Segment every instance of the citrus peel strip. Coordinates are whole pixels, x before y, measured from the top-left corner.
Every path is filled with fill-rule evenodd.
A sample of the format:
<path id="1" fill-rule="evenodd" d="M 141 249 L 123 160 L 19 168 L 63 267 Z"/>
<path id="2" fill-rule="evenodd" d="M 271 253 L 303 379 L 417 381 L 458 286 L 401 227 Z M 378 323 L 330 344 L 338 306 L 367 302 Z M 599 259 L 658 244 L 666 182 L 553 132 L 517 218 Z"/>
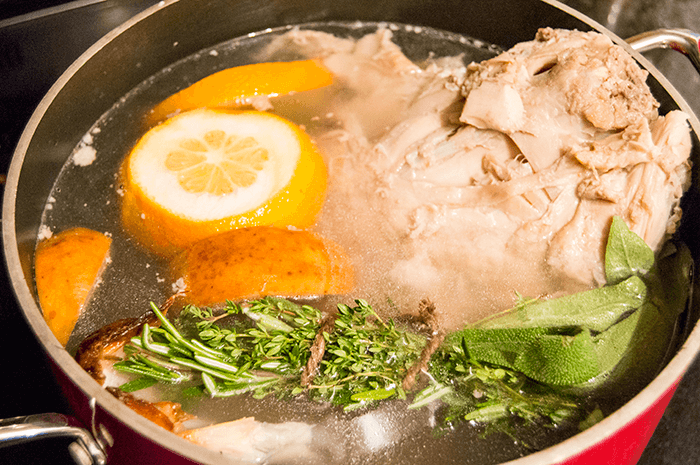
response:
<path id="1" fill-rule="evenodd" d="M 344 250 L 336 243 L 309 231 L 298 231 L 272 227 L 253 227 L 239 229 L 216 235 L 193 244 L 171 262 L 172 275 L 173 279 L 183 278 L 186 289 L 186 299 L 196 305 L 211 305 L 229 300 L 253 299 L 269 295 L 288 297 L 305 297 L 332 294 L 344 294 L 350 291 L 354 285 L 354 274 L 351 262 Z"/>
<path id="2" fill-rule="evenodd" d="M 35 274 L 38 296 L 44 317 L 49 327 L 60 343 L 65 346 L 90 295 L 97 283 L 102 269 L 108 261 L 111 239 L 100 232 L 84 228 L 73 228 L 55 235 L 38 244 L 35 257 Z"/>
<path id="3" fill-rule="evenodd" d="M 219 71 L 200 80 L 188 87 L 172 95 L 156 106 L 148 116 L 149 122 L 153 124 L 177 113 L 199 108 L 238 107 L 251 103 L 250 99 L 261 96 L 270 97 L 305 91 L 327 86 L 333 84 L 333 75 L 318 60 L 310 59 L 287 62 L 265 62 L 229 68 Z"/>

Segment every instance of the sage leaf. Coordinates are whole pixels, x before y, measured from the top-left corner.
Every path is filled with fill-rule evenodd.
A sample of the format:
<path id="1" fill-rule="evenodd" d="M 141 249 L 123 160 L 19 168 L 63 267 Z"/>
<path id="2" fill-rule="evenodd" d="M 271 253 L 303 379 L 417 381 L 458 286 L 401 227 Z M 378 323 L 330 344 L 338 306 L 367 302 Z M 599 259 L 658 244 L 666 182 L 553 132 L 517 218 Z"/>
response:
<path id="1" fill-rule="evenodd" d="M 635 312 L 625 319 L 599 335 L 594 339 L 595 350 L 601 366 L 601 373 L 605 373 L 614 369 L 626 354 L 647 343 L 645 339 L 660 322 L 660 314 L 657 306 L 649 302 L 643 305 Z"/>
<path id="2" fill-rule="evenodd" d="M 529 377 L 537 381 L 554 386 L 569 386 L 585 382 L 600 374 L 600 366 L 590 331 L 584 330 L 573 336 L 563 335 L 548 335 L 542 336 L 529 345 L 526 350 L 519 355 L 514 364 L 514 368 Z"/>
<path id="3" fill-rule="evenodd" d="M 645 242 L 642 238 L 630 230 L 622 218 L 615 216 L 612 221 L 605 252 L 605 271 L 608 284 L 616 284 L 634 275 L 644 275 L 650 270 L 654 263 L 654 252 Z"/>
<path id="4" fill-rule="evenodd" d="M 549 329 L 538 327 L 532 328 L 496 328 L 490 329 L 468 328 L 452 334 L 444 344 L 455 344 L 455 339 L 460 339 L 459 343 L 463 344 L 467 357 L 475 360 L 513 369 L 517 358 L 521 353 L 528 349 L 530 345 L 544 335 L 552 333 Z"/>
<path id="5" fill-rule="evenodd" d="M 459 332 L 466 355 L 468 359 L 516 370 L 537 381 L 554 386 L 567 386 L 583 383 L 600 374 L 600 364 L 593 339 L 589 330 L 580 330 L 574 335 L 558 333 L 552 329 L 536 327 L 537 328 L 479 329 L 467 329 Z"/>
<path id="6" fill-rule="evenodd" d="M 672 319 L 677 317 L 686 307 L 690 295 L 692 278 L 694 271 L 694 260 L 688 247 L 682 243 L 667 242 L 659 255 L 657 262 L 658 271 L 647 277 L 647 281 L 651 283 L 650 287 L 659 298 L 657 303 L 662 311 L 665 318 Z"/>
<path id="7" fill-rule="evenodd" d="M 641 306 L 647 300 L 647 288 L 643 281 L 637 276 L 632 276 L 618 284 L 585 291 L 563 297 L 530 303 L 478 324 L 479 328 L 485 329 L 494 328 L 530 328 L 537 327 L 548 328 L 581 327 L 597 332 L 604 331 L 620 319 L 622 315 Z"/>

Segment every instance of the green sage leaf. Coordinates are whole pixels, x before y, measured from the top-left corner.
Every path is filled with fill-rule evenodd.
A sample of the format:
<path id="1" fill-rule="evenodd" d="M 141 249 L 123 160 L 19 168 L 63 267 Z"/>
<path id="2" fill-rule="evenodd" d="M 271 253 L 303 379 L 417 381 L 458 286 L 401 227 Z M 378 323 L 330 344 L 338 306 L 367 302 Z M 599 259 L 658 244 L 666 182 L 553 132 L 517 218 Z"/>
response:
<path id="1" fill-rule="evenodd" d="M 557 386 L 567 386 L 582 383 L 595 377 L 600 373 L 600 366 L 592 338 L 588 330 L 583 330 L 574 336 L 560 335 L 545 335 L 528 345 L 527 349 L 519 355 L 514 364 L 514 368 L 532 379 L 547 384 Z"/>
<path id="2" fill-rule="evenodd" d="M 650 270 L 654 263 L 654 253 L 641 237 L 630 230 L 622 218 L 615 216 L 612 221 L 605 252 L 605 268 L 607 283 L 616 284 L 634 275 L 644 275 Z"/>
<path id="3" fill-rule="evenodd" d="M 647 288 L 643 281 L 637 276 L 632 276 L 615 285 L 607 286 L 562 297 L 526 304 L 506 313 L 478 324 L 478 328 L 527 328 L 540 327 L 545 328 L 562 327 L 581 327 L 597 332 L 602 332 L 619 320 L 622 315 L 641 306 L 647 298 Z"/>

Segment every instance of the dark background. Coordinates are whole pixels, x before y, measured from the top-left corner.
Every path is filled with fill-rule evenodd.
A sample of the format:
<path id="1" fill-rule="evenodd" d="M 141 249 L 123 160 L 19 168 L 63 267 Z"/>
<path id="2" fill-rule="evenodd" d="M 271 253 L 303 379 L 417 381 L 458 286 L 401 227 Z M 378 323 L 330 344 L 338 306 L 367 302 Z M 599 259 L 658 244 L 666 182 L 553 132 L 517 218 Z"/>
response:
<path id="1" fill-rule="evenodd" d="M 82 0 L 70 2 L 63 0 L 0 0 L 0 191 L 16 143 L 26 122 L 40 99 L 62 72 L 86 49 L 103 35 L 130 17 L 158 1 L 154 0 Z M 0 267 L 0 419 L 45 412 L 69 413 L 38 344 L 22 318 L 8 284 L 4 262 Z M 700 362 L 696 362 L 681 383 L 641 460 L 640 465 L 687 465 L 700 463 Z M 584 12 L 623 37 L 660 27 L 683 27 L 700 31 L 700 0 L 567 0 L 567 4 Z M 678 54 L 656 52 L 648 56 L 679 90 L 700 115 L 700 80 L 694 69 Z M 57 440 L 36 445 L 0 449 L 0 464 L 38 463 L 70 463 L 63 441 Z"/>
<path id="2" fill-rule="evenodd" d="M 38 10 L 68 3 L 64 0 L 2 0 L 0 3 L 0 19 L 10 18 L 29 13 Z"/>

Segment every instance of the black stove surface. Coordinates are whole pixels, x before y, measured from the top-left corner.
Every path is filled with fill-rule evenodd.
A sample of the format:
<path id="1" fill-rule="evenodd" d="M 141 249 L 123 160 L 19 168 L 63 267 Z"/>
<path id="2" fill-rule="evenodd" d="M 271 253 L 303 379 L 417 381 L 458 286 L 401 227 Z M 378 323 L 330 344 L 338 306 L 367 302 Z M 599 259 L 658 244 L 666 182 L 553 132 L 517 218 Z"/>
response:
<path id="1" fill-rule="evenodd" d="M 154 0 L 81 0 L 70 2 L 63 0 L 0 0 L 0 181 L 4 180 L 14 148 L 31 113 L 55 80 L 86 49 L 106 33 L 130 17 L 158 2 Z M 20 313 L 9 285 L 3 259 L 0 269 L 0 419 L 46 412 L 70 413 L 50 370 L 44 354 Z M 691 367 L 679 387 L 640 461 L 639 465 L 671 465 L 700 464 L 700 360 Z M 591 16 L 624 37 L 658 27 L 684 27 L 700 31 L 700 0 L 664 0 L 653 2 L 642 0 L 570 0 L 565 2 Z M 35 446 L 25 446 L 0 449 L 0 464 L 34 463 L 71 464 L 65 442 L 58 440 Z M 662 56 L 653 61 L 671 80 L 695 109 L 700 114 L 700 78 L 683 58 Z"/>

